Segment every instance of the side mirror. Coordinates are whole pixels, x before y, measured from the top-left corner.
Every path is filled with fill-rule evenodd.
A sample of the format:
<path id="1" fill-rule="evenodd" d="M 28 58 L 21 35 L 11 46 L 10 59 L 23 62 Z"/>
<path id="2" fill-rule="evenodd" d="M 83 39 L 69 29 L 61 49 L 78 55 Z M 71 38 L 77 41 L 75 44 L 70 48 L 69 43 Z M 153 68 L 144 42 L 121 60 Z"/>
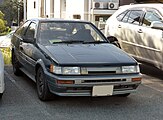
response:
<path id="1" fill-rule="evenodd" d="M 118 41 L 117 38 L 116 38 L 113 36 L 108 36 L 107 39 L 110 43 L 115 43 L 113 42 Z"/>
<path id="2" fill-rule="evenodd" d="M 151 28 L 163 30 L 163 22 L 159 21 L 153 21 L 150 26 Z"/>
<path id="3" fill-rule="evenodd" d="M 36 38 L 23 38 L 23 42 L 30 43 L 34 43 L 35 39 Z"/>
<path id="4" fill-rule="evenodd" d="M 117 39 L 118 38 L 116 38 L 113 36 L 108 36 L 107 39 L 111 44 L 113 44 L 118 47 L 121 48 L 121 47 Z"/>

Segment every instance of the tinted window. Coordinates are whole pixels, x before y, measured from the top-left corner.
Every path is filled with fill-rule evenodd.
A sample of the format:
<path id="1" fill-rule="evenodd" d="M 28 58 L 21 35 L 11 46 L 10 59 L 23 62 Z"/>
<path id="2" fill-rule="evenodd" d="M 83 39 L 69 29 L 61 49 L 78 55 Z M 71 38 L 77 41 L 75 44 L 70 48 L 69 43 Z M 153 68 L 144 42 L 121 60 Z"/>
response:
<path id="1" fill-rule="evenodd" d="M 121 21 L 128 11 L 129 10 L 122 12 L 121 14 L 117 16 L 117 20 L 120 21 Z"/>
<path id="2" fill-rule="evenodd" d="M 36 25 L 35 23 L 31 23 L 26 32 L 25 37 L 28 38 L 34 38 L 35 33 Z"/>
<path id="3" fill-rule="evenodd" d="M 30 21 L 28 21 L 22 25 L 16 32 L 17 35 L 22 36 L 23 36 L 24 33 L 30 23 Z"/>
<path id="4" fill-rule="evenodd" d="M 132 10 L 130 14 L 127 22 L 130 23 L 134 24 L 139 25 L 141 16 L 143 13 L 143 11 L 138 10 L 134 10 L 133 12 Z"/>
<path id="5" fill-rule="evenodd" d="M 143 22 L 143 26 L 150 26 L 153 21 L 161 21 L 162 20 L 160 16 L 153 10 L 154 11 L 147 11 L 144 17 Z"/>

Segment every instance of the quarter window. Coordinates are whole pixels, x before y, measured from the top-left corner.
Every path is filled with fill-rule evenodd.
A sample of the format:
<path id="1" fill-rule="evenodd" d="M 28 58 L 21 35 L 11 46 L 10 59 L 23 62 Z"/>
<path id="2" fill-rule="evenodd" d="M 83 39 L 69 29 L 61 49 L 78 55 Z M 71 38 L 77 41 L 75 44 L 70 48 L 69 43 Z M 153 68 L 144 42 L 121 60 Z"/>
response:
<path id="1" fill-rule="evenodd" d="M 117 16 L 117 20 L 120 21 L 122 20 L 128 11 L 128 10 L 123 12 Z"/>
<path id="2" fill-rule="evenodd" d="M 127 11 L 129 12 L 126 14 L 122 20 L 123 22 L 127 22 L 131 11 Z"/>

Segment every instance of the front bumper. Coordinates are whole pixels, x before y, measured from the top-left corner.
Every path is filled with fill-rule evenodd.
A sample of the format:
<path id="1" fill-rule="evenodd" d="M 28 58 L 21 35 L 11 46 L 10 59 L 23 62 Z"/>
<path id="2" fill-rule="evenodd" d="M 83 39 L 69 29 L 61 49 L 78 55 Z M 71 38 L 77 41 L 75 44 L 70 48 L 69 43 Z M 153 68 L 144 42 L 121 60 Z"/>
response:
<path id="1" fill-rule="evenodd" d="M 48 73 L 45 73 L 48 84 L 50 91 L 51 92 L 57 95 L 62 96 L 92 96 L 92 91 L 94 86 L 113 86 L 113 91 L 112 95 L 123 94 L 135 92 L 137 87 L 138 87 L 141 82 L 141 81 L 132 82 L 132 78 L 141 78 L 141 74 L 137 74 L 119 75 L 108 75 L 98 76 L 100 75 L 94 76 L 57 76 L 47 72 Z M 56 80 L 74 80 L 75 83 L 73 84 L 57 84 Z"/>

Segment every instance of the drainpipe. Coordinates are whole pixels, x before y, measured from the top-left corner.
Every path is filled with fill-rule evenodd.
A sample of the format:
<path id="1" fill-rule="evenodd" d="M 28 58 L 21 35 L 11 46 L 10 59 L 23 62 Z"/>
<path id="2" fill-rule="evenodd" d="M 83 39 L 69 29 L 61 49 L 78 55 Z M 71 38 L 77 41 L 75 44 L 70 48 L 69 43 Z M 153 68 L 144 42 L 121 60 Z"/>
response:
<path id="1" fill-rule="evenodd" d="M 27 17 L 27 11 L 26 6 L 27 8 L 26 4 L 26 0 L 23 0 L 24 4 L 24 21 L 26 21 Z"/>
<path id="2" fill-rule="evenodd" d="M 91 12 L 92 17 L 91 22 L 95 24 L 94 17 L 94 11 L 93 4 L 93 0 L 92 0 L 91 5 L 92 3 L 91 7 L 92 5 L 92 14 Z"/>
<path id="3" fill-rule="evenodd" d="M 91 21 L 91 8 L 92 0 L 89 0 L 88 6 L 88 10 L 89 14 L 88 20 Z"/>
<path id="4" fill-rule="evenodd" d="M 45 13 L 44 17 L 46 17 L 46 0 L 43 2 L 45 2 L 44 6 L 45 4 Z"/>

